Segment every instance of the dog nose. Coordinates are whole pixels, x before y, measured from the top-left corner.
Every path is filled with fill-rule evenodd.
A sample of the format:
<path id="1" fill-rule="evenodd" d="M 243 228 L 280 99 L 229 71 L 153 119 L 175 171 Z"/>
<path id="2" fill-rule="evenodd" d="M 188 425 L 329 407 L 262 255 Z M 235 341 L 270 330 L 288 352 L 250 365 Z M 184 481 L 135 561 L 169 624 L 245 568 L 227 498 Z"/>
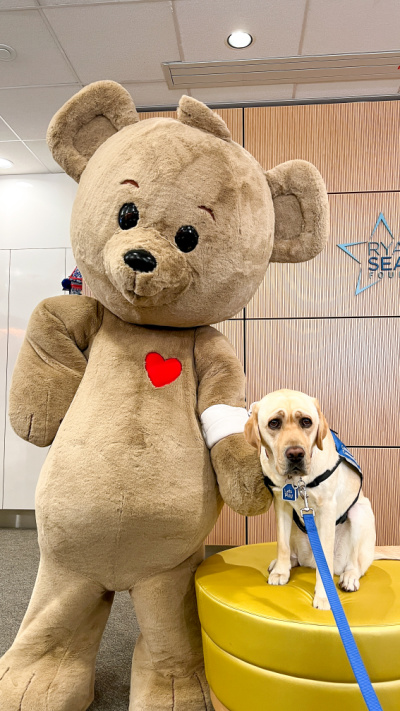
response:
<path id="1" fill-rule="evenodd" d="M 124 256 L 124 261 L 132 270 L 140 272 L 150 272 L 154 270 L 157 266 L 157 262 L 155 258 L 149 251 L 142 249 L 137 249 L 135 250 L 129 250 Z"/>
<path id="2" fill-rule="evenodd" d="M 304 458 L 305 454 L 305 452 L 303 448 L 298 446 L 299 447 L 289 447 L 286 451 L 286 455 L 287 459 L 291 462 L 299 462 Z"/>

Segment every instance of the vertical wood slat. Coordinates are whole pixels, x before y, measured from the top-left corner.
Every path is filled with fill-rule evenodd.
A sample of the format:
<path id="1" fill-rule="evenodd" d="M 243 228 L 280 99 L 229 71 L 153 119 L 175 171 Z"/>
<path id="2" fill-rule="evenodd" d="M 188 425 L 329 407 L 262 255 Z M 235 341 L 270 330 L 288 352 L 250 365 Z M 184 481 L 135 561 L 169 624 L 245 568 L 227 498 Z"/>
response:
<path id="1" fill-rule="evenodd" d="M 400 186 L 399 166 L 400 162 L 400 101 L 384 102 L 370 102 L 249 108 L 245 109 L 245 131 L 246 149 L 268 170 L 280 163 L 293 159 L 303 159 L 311 162 L 319 169 L 326 183 L 328 192 L 350 192 L 398 190 Z"/>

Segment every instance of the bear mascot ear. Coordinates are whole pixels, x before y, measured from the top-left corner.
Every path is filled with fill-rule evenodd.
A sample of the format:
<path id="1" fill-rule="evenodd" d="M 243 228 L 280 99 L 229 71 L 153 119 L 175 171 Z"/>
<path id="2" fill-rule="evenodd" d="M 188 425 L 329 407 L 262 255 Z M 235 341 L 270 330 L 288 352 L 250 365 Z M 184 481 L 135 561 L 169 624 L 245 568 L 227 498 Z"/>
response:
<path id="1" fill-rule="evenodd" d="M 274 245 L 270 262 L 300 262 L 309 260 L 316 256 L 325 246 L 328 238 L 329 228 L 329 210 L 328 199 L 324 182 L 319 172 L 312 164 L 302 160 L 293 160 L 281 164 L 266 173 L 266 178 L 271 191 L 275 212 L 275 236 Z"/>
<path id="2" fill-rule="evenodd" d="M 68 101 L 54 116 L 49 126 L 47 134 L 47 142 L 55 160 L 74 180 L 78 182 L 89 160 L 100 145 L 112 135 L 123 128 L 140 121 L 129 92 L 116 82 L 110 81 L 99 81 L 85 87 Z"/>
<path id="3" fill-rule="evenodd" d="M 178 120 L 185 124 L 212 134 L 221 139 L 227 141 L 231 141 L 231 134 L 226 124 L 221 117 L 201 102 L 191 97 L 185 95 L 180 98 L 177 114 Z"/>

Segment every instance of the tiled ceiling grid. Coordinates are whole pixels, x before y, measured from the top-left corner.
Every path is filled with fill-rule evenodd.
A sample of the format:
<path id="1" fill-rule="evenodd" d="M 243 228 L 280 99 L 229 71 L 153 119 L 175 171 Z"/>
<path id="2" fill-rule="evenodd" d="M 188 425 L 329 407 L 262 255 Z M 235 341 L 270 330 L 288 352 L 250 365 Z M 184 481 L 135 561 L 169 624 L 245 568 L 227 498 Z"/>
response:
<path id="1" fill-rule="evenodd" d="M 138 107 L 176 106 L 182 92 L 168 89 L 162 70 L 162 61 L 193 62 L 298 55 L 391 51 L 398 48 L 398 29 L 400 22 L 400 3 L 396 0 L 276 0 L 185 0 L 0 0 L 0 43 L 13 47 L 18 54 L 12 62 L 0 61 L 0 157 L 7 158 L 15 164 L 0 174 L 62 172 L 51 156 L 45 141 L 47 125 L 56 110 L 85 84 L 101 79 L 113 79 L 123 84 L 131 93 Z M 185 92 L 207 103 L 278 101 L 373 95 L 397 95 L 400 81 L 383 79 L 374 81 L 336 82 L 325 84 L 196 88 L 186 87 Z M 256 40 L 245 50 L 233 50 L 226 45 L 225 39 L 235 29 L 247 30 Z"/>

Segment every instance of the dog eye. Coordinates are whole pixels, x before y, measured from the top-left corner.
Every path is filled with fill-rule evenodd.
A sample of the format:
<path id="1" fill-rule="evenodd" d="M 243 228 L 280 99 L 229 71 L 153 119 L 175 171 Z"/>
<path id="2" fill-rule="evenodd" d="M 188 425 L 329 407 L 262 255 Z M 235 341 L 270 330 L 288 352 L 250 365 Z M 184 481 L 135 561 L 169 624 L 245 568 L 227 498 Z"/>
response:
<path id="1" fill-rule="evenodd" d="M 118 220 L 121 229 L 126 230 L 130 229 L 136 226 L 139 220 L 139 211 L 134 203 L 126 203 L 120 208 Z"/>
<path id="2" fill-rule="evenodd" d="M 309 418 L 302 418 L 300 421 L 300 423 L 301 427 L 306 428 L 310 428 L 312 425 L 312 420 Z"/>
<path id="3" fill-rule="evenodd" d="M 197 230 L 193 226 L 187 225 L 179 228 L 175 236 L 175 240 L 176 244 L 180 251 L 186 253 L 190 252 L 195 249 L 198 243 L 199 237 Z"/>
<path id="4" fill-rule="evenodd" d="M 270 429 L 280 429 L 281 427 L 281 420 L 276 418 L 277 419 L 271 419 L 273 420 L 269 421 L 268 425 Z"/>

